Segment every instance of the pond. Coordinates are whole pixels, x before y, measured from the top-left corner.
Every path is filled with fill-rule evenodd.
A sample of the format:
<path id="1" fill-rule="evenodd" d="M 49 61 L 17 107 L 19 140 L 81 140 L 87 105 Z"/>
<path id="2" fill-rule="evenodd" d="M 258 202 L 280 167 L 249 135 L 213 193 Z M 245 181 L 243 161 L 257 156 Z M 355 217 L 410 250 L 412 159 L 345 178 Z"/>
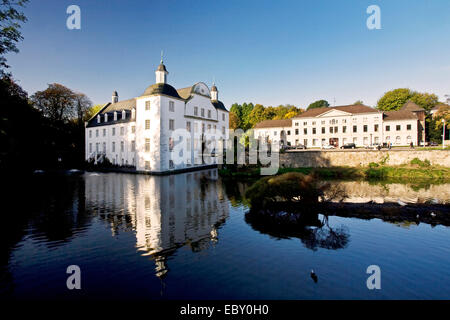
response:
<path id="1" fill-rule="evenodd" d="M 316 223 L 299 230 L 284 232 L 248 217 L 248 203 L 243 196 L 248 185 L 238 181 L 222 181 L 215 169 L 169 176 L 153 176 L 113 173 L 86 173 L 78 175 L 36 176 L 11 185 L 3 200 L 0 260 L 0 294 L 2 299 L 90 299 L 306 299 L 450 299 L 450 227 L 429 215 L 426 223 L 412 219 L 384 219 L 366 216 L 361 220 L 355 212 L 344 215 L 315 214 Z M 450 184 L 423 184 L 351 182 L 332 182 L 341 185 L 348 195 L 344 202 L 385 204 L 390 201 L 401 208 L 410 204 L 439 206 L 444 213 L 448 213 Z M 81 290 L 68 290 L 66 268 L 75 264 L 81 269 Z M 366 269 L 372 265 L 379 266 L 381 273 L 381 290 L 369 290 L 366 283 L 369 276 Z M 316 282 L 311 276 L 312 269 L 317 276 Z M 428 214 L 426 206 L 419 214 Z"/>

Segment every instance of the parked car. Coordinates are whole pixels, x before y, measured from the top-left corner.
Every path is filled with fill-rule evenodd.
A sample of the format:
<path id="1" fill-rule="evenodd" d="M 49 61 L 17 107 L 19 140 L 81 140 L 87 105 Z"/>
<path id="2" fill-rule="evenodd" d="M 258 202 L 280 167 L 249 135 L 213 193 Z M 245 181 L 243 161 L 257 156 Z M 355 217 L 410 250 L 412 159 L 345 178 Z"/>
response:
<path id="1" fill-rule="evenodd" d="M 356 147 L 355 143 L 347 143 L 342 146 L 341 145 L 341 149 L 355 149 Z"/>
<path id="2" fill-rule="evenodd" d="M 289 145 L 282 145 L 280 149 L 284 151 L 293 149 L 293 147 Z"/>
<path id="3" fill-rule="evenodd" d="M 297 144 L 295 147 L 295 149 L 307 149 L 307 147 L 306 146 L 301 144 Z"/>
<path id="4" fill-rule="evenodd" d="M 374 143 L 370 145 L 366 145 L 365 147 L 366 149 L 379 150 L 383 147 L 382 146 L 380 143 Z"/>
<path id="5" fill-rule="evenodd" d="M 333 145 L 324 145 L 323 144 L 322 149 L 335 149 L 335 146 Z"/>
<path id="6" fill-rule="evenodd" d="M 439 144 L 435 142 L 431 141 L 433 142 L 429 142 L 428 141 L 427 146 L 439 146 Z"/>

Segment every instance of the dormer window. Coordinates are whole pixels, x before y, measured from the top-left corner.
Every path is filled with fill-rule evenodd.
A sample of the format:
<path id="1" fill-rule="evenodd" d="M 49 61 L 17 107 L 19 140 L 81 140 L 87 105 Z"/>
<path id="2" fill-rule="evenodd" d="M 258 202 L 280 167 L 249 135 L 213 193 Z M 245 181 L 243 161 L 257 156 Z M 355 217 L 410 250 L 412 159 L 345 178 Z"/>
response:
<path id="1" fill-rule="evenodd" d="M 108 120 L 108 114 L 105 114 L 104 117 L 104 121 L 107 122 Z"/>
<path id="2" fill-rule="evenodd" d="M 99 114 L 97 117 L 97 123 L 101 123 L 101 117 Z"/>
<path id="3" fill-rule="evenodd" d="M 117 113 L 118 112 L 114 111 L 114 117 L 113 115 L 114 121 L 117 121 Z"/>
<path id="4" fill-rule="evenodd" d="M 132 119 L 134 119 L 136 118 L 136 111 L 134 107 L 132 110 L 132 115 L 131 113 Z"/>
<path id="5" fill-rule="evenodd" d="M 126 117 L 126 112 L 124 109 L 122 112 L 122 119 L 125 119 Z"/>

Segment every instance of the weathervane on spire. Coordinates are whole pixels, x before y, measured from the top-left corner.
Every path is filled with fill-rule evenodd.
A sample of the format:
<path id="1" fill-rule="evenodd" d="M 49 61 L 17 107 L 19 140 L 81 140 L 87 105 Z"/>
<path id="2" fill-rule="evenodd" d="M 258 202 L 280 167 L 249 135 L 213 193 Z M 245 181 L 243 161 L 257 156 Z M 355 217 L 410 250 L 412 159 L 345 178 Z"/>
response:
<path id="1" fill-rule="evenodd" d="M 161 50 L 161 63 L 163 63 L 163 50 Z"/>

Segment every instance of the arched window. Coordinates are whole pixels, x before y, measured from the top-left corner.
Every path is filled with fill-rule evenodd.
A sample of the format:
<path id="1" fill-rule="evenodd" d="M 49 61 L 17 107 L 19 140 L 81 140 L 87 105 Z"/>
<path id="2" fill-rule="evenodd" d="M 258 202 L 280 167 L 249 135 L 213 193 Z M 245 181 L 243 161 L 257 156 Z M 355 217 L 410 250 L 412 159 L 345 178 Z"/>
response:
<path id="1" fill-rule="evenodd" d="M 401 139 L 400 136 L 397 136 L 396 139 L 396 144 L 400 144 L 401 143 Z"/>

